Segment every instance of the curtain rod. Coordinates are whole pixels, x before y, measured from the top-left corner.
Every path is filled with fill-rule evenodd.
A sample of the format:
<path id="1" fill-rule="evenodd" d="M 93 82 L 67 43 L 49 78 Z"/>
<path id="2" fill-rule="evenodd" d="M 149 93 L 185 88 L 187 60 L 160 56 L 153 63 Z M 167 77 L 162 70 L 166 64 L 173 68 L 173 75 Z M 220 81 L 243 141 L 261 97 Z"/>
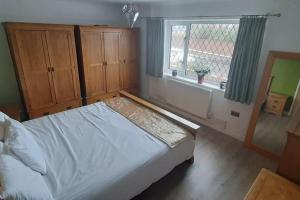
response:
<path id="1" fill-rule="evenodd" d="M 270 13 L 266 13 L 268 14 L 260 15 L 235 15 L 219 16 L 189 16 L 173 17 L 140 17 L 143 18 L 157 18 L 174 19 L 191 18 L 234 18 L 251 17 L 280 17 L 283 15 L 280 13 L 276 13 L 272 14 Z"/>

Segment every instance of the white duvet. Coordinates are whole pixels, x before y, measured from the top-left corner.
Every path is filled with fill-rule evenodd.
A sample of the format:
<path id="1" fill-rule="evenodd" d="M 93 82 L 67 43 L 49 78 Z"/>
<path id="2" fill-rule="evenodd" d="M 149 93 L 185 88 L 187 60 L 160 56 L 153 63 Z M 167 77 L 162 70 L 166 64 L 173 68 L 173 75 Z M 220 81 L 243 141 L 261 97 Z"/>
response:
<path id="1" fill-rule="evenodd" d="M 151 184 L 156 181 L 169 172 L 177 165 L 193 156 L 194 144 L 193 140 L 185 141 L 171 150 L 167 145 L 143 131 L 125 118 L 112 110 L 103 103 L 97 103 L 95 104 L 29 121 L 23 123 L 33 134 L 45 157 L 48 173 L 43 177 L 55 200 L 81 200 L 85 199 L 122 200 L 130 199 L 143 191 Z"/>

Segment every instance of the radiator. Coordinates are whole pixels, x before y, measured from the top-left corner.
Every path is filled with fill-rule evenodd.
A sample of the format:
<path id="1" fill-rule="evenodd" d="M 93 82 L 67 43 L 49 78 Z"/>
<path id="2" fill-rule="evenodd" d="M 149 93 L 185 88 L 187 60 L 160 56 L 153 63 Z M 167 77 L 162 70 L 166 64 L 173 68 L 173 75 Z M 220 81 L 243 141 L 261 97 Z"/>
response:
<path id="1" fill-rule="evenodd" d="M 212 90 L 196 87 L 191 86 L 191 85 L 176 81 L 172 80 L 168 80 L 167 83 L 166 97 L 165 99 L 167 104 L 171 105 L 182 110 L 194 115 L 204 118 L 207 118 L 209 113 L 211 101 Z"/>

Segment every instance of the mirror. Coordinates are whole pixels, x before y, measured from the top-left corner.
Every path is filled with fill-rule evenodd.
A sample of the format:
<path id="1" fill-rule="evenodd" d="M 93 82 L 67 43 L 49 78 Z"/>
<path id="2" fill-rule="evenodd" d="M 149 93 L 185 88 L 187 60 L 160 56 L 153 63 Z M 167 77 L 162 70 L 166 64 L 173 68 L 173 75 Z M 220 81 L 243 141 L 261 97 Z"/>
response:
<path id="1" fill-rule="evenodd" d="M 260 88 L 255 105 L 248 131 L 246 142 L 251 147 L 276 160 L 279 160 L 279 158 L 284 149 L 287 138 L 287 132 L 290 122 L 294 118 L 295 112 L 298 109 L 300 100 L 300 54 L 285 52 L 275 52 L 270 52 L 264 74 L 261 83 Z"/>

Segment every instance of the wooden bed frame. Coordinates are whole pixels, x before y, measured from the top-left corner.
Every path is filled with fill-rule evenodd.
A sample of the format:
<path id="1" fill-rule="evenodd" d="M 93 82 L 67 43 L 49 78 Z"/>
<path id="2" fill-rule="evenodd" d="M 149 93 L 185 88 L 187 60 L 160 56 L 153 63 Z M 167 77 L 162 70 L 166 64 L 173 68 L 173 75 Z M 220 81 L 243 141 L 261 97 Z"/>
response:
<path id="1" fill-rule="evenodd" d="M 125 91 L 121 91 L 119 92 L 120 96 L 122 96 L 128 98 L 150 109 L 156 112 L 172 121 L 180 126 L 184 128 L 193 134 L 194 138 L 196 137 L 196 133 L 200 127 L 200 126 L 183 118 L 157 106 L 148 102 L 144 100 Z"/>
<path id="2" fill-rule="evenodd" d="M 200 126 L 181 117 L 175 114 L 157 106 L 146 101 L 142 99 L 127 92 L 122 90 L 119 93 L 120 96 L 125 97 L 134 101 L 156 112 L 170 120 L 176 124 L 182 127 L 187 130 L 193 135 L 195 141 L 196 137 L 196 134 Z M 187 162 L 191 164 L 195 163 L 194 162 L 194 155 L 193 157 L 186 161 Z"/>

